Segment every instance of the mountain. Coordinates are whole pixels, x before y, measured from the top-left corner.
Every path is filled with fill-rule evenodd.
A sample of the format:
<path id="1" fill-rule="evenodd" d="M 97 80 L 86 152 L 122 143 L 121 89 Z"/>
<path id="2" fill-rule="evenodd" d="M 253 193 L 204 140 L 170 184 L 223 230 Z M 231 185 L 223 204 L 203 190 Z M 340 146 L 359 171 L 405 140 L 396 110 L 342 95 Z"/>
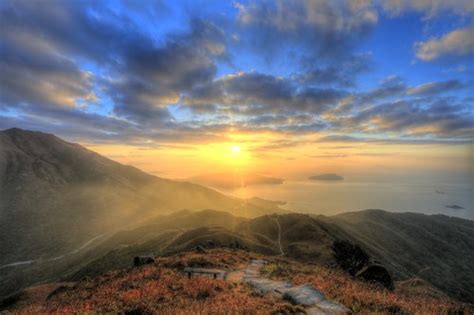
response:
<path id="1" fill-rule="evenodd" d="M 158 215 L 184 209 L 197 210 L 213 208 L 249 217 L 281 211 L 276 204 L 269 202 L 265 203 L 233 198 L 196 184 L 172 181 L 147 174 L 133 167 L 120 164 L 76 144 L 67 142 L 53 135 L 14 128 L 0 132 L 0 268 L 14 264 L 29 264 L 41 260 L 57 260 L 70 253 L 74 253 L 80 250 L 110 233 L 138 224 Z"/>

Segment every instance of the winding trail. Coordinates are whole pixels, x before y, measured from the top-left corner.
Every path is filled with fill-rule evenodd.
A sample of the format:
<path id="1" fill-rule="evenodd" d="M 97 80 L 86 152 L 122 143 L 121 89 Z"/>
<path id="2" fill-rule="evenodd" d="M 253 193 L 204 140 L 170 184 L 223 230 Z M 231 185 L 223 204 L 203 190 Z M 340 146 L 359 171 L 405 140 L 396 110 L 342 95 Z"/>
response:
<path id="1" fill-rule="evenodd" d="M 281 226 L 278 220 L 278 217 L 274 218 L 274 219 L 278 227 L 278 242 L 280 253 L 278 256 L 284 256 L 283 247 L 282 249 L 281 240 Z"/>
<path id="2" fill-rule="evenodd" d="M 92 244 L 93 243 L 100 238 L 107 234 L 108 233 L 104 233 L 104 234 L 99 235 L 91 239 L 85 243 L 80 247 L 72 251 L 65 254 L 47 259 L 40 259 L 32 260 L 20 261 L 7 264 L 0 266 L 0 269 L 11 267 L 30 265 L 35 263 L 56 261 L 64 258 L 67 256 L 75 254 L 81 251 Z"/>

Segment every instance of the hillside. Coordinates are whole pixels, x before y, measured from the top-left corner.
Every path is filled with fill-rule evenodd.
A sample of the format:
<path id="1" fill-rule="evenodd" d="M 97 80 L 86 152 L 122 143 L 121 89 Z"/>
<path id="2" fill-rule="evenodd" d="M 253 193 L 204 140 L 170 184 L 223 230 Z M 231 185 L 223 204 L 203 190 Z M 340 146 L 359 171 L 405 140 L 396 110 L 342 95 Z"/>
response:
<path id="1" fill-rule="evenodd" d="M 185 209 L 194 210 L 217 209 L 241 216 L 252 217 L 281 210 L 272 202 L 254 204 L 251 200 L 242 200 L 226 196 L 205 187 L 189 183 L 173 181 L 152 176 L 133 167 L 120 164 L 91 151 L 79 145 L 64 141 L 54 135 L 13 128 L 0 132 L 0 267 L 2 271 L 0 281 L 4 282 L 8 279 L 16 279 L 11 282 L 7 281 L 0 291 L 0 297 L 11 290 L 11 286 L 18 287 L 19 283 L 31 283 L 19 274 L 16 265 L 21 266 L 43 263 L 47 261 L 49 265 L 55 265 L 66 257 L 94 246 L 111 234 L 137 225 L 159 215 Z M 34 266 L 35 274 L 44 273 Z"/>
<path id="2" fill-rule="evenodd" d="M 376 260 L 382 263 L 390 272 L 397 282 L 417 278 L 420 282 L 399 282 L 412 287 L 416 284 L 427 283 L 431 289 L 467 302 L 473 302 L 469 295 L 472 278 L 470 271 L 472 250 L 463 256 L 440 256 L 435 260 L 427 260 L 425 255 L 419 251 L 421 245 L 408 247 L 399 239 L 403 236 L 406 242 L 417 243 L 417 236 L 403 234 L 413 222 L 410 214 L 395 214 L 398 218 L 398 226 L 389 220 L 381 219 L 387 229 L 393 230 L 392 234 L 387 232 L 378 239 L 372 235 L 373 228 L 356 232 L 345 226 L 344 221 L 339 222 L 340 216 L 315 218 L 307 215 L 299 214 L 271 215 L 252 219 L 238 218 L 224 212 L 207 210 L 197 212 L 183 211 L 159 217 L 145 225 L 112 235 L 92 249 L 63 268 L 47 267 L 62 281 L 76 281 L 86 276 L 94 277 L 111 270 L 121 269 L 130 266 L 131 257 L 147 254 L 168 255 L 192 249 L 201 245 L 206 247 L 210 241 L 214 247 L 232 247 L 237 243 L 255 253 L 276 256 L 280 254 L 279 239 L 284 256 L 306 263 L 328 266 L 335 265 L 331 246 L 336 239 L 347 239 L 360 245 Z M 450 246 L 453 252 L 466 250 L 457 243 L 446 240 L 444 246 Z M 424 240 L 424 248 L 436 247 L 439 240 L 433 237 Z M 451 227 L 447 224 L 444 228 L 445 233 L 455 234 L 463 232 L 455 225 Z M 433 216 L 422 215 L 419 220 L 429 225 Z M 461 264 L 465 264 L 459 276 L 446 270 L 454 270 Z M 371 210 L 347 215 L 358 216 L 372 213 Z M 400 253 L 391 244 L 399 244 L 405 249 Z M 444 266 L 445 272 L 436 273 L 429 270 L 438 270 L 439 266 Z M 383 218 L 392 214 L 381 211 L 378 215 Z M 427 266 L 423 272 L 419 273 L 418 265 Z M 469 226 L 472 222 L 461 219 L 462 224 Z M 460 281 L 451 281 L 452 277 Z"/>
<path id="3" fill-rule="evenodd" d="M 216 313 L 247 313 L 270 314 L 278 313 L 289 314 L 305 312 L 305 306 L 293 304 L 283 296 L 256 292 L 249 284 L 231 276 L 219 279 L 195 276 L 188 278 L 183 272 L 183 267 L 195 267 L 218 268 L 228 272 L 243 270 L 254 259 L 263 259 L 267 262 L 261 270 L 262 276 L 271 279 L 282 279 L 298 285 L 307 284 L 320 291 L 327 298 L 345 305 L 351 311 L 358 314 L 427 314 L 470 313 L 474 310 L 471 306 L 453 301 L 446 297 L 420 294 L 413 295 L 409 289 L 389 291 L 349 277 L 336 269 L 299 262 L 284 257 L 266 256 L 236 249 L 214 249 L 203 253 L 189 251 L 165 257 L 157 257 L 156 261 L 149 265 L 118 270 L 93 278 L 84 278 L 75 282 L 42 285 L 30 288 L 12 297 L 1 306 L 6 313 L 25 314 L 39 314 L 56 313 L 61 314 L 84 313 L 93 313 L 162 314 L 186 314 L 207 313 L 211 310 Z"/>
<path id="4" fill-rule="evenodd" d="M 351 212 L 329 217 L 318 217 L 318 219 L 337 225 L 355 242 L 359 244 L 384 265 L 392 271 L 397 278 L 404 279 L 416 276 L 429 282 L 450 295 L 464 301 L 474 302 L 474 221 L 440 215 L 428 215 L 412 213 L 394 213 L 378 210 L 367 210 L 359 212 Z"/>

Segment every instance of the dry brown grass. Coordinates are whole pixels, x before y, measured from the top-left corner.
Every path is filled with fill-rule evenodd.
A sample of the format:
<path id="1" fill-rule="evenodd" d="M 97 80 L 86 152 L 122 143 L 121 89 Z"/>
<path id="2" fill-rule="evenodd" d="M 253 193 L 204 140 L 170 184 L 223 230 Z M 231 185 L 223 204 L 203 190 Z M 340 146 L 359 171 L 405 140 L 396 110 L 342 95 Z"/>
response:
<path id="1" fill-rule="evenodd" d="M 37 292 L 29 297 L 27 291 L 22 300 L 8 312 L 14 314 L 86 314 L 109 313 L 134 314 L 268 314 L 276 313 L 291 314 L 300 309 L 271 295 L 261 296 L 253 293 L 249 286 L 201 277 L 187 278 L 181 271 L 184 266 L 236 269 L 243 268 L 251 259 L 264 258 L 270 262 L 261 271 L 269 277 L 288 280 L 296 284 L 311 283 L 329 298 L 344 304 L 358 314 L 471 314 L 474 309 L 446 298 L 418 295 L 409 296 L 406 291 L 398 290 L 391 292 L 370 284 L 356 280 L 337 270 L 322 266 L 310 265 L 275 257 L 265 257 L 244 251 L 236 251 L 228 249 L 216 249 L 205 253 L 185 252 L 173 256 L 157 258 L 155 264 L 113 272 L 93 279 L 85 279 L 61 289 L 47 299 L 50 291 L 39 294 L 37 289 L 29 292 Z M 42 286 L 42 290 L 52 290 L 52 286 Z"/>
<path id="2" fill-rule="evenodd" d="M 323 266 L 303 264 L 290 260 L 280 259 L 274 261 L 262 269 L 263 273 L 272 278 L 276 279 L 287 280 L 295 284 L 299 284 L 310 283 L 324 293 L 327 298 L 337 301 L 347 306 L 356 314 L 418 314 L 422 315 L 431 314 L 474 314 L 474 308 L 469 305 L 454 301 L 446 297 L 434 297 L 429 294 L 424 295 L 420 294 L 412 295 L 409 291 L 396 289 L 392 291 L 387 290 L 377 285 L 358 280 L 337 269 Z"/>
<path id="3" fill-rule="evenodd" d="M 111 272 L 103 276 L 92 279 L 84 279 L 73 286 L 60 291 L 48 299 L 38 300 L 37 298 L 24 301 L 14 308 L 10 309 L 11 314 L 82 314 L 105 313 L 145 314 L 221 314 L 225 313 L 242 314 L 265 314 L 285 310 L 292 310 L 293 306 L 274 297 L 254 295 L 247 285 L 234 284 L 223 280 L 216 280 L 203 277 L 193 277 L 189 279 L 180 271 L 183 266 L 217 267 L 222 268 L 237 268 L 251 259 L 253 255 L 243 251 L 215 250 L 205 254 L 200 254 L 189 252 L 174 256 L 158 258 L 154 264 L 126 270 Z"/>

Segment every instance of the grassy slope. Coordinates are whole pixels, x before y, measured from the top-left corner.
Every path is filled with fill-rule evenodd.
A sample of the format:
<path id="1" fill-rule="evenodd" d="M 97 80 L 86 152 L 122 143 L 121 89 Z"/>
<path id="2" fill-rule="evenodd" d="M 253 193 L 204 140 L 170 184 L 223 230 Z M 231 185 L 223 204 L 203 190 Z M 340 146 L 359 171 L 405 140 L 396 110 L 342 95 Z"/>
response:
<path id="1" fill-rule="evenodd" d="M 392 213 L 379 210 L 369 210 L 360 212 L 347 213 L 324 219 L 335 224 L 345 231 L 354 240 L 380 261 L 394 273 L 396 277 L 402 279 L 417 276 L 433 284 L 444 291 L 457 298 L 465 301 L 474 302 L 474 222 L 442 215 L 427 215 L 411 213 Z"/>
<path id="2" fill-rule="evenodd" d="M 59 290 L 47 299 L 54 287 L 46 286 L 30 289 L 22 295 L 16 303 L 9 306 L 9 311 L 18 314 L 33 314 L 58 313 L 62 314 L 98 312 L 102 313 L 131 312 L 172 314 L 181 313 L 187 314 L 206 313 L 246 313 L 269 314 L 277 312 L 284 313 L 293 313 L 301 309 L 269 295 L 263 296 L 254 294 L 246 284 L 235 284 L 223 281 L 197 277 L 189 279 L 180 272 L 184 266 L 221 268 L 228 270 L 240 269 L 252 259 L 266 259 L 269 263 L 262 271 L 269 277 L 289 280 L 295 283 L 311 283 L 332 299 L 343 303 L 359 314 L 388 314 L 401 313 L 424 314 L 428 313 L 445 314 L 457 311 L 468 313 L 474 310 L 468 306 L 454 302 L 442 296 L 433 297 L 420 294 L 414 296 L 405 290 L 392 292 L 357 281 L 336 270 L 325 267 L 303 263 L 288 259 L 269 256 L 263 256 L 246 251 L 225 249 L 215 249 L 203 254 L 190 251 L 166 257 L 160 257 L 153 265 L 116 271 L 91 279 L 85 279 Z"/>

